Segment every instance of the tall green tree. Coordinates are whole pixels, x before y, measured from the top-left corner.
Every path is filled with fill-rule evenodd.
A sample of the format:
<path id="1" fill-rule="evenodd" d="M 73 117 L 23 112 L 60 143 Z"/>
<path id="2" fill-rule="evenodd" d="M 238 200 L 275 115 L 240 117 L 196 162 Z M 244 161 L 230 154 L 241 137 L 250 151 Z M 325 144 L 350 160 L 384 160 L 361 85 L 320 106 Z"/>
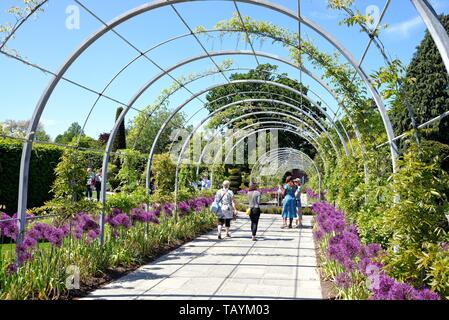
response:
<path id="1" fill-rule="evenodd" d="M 240 84 L 217 88 L 208 92 L 207 99 L 208 103 L 207 108 L 211 112 L 227 104 L 241 100 L 250 99 L 274 99 L 298 106 L 298 103 L 293 101 L 302 101 L 303 109 L 310 113 L 310 109 L 319 118 L 324 117 L 317 108 L 304 98 L 299 95 L 294 93 L 289 90 L 262 83 L 258 84 L 251 83 L 247 84 Z M 238 108 L 234 107 L 219 113 L 210 123 L 210 127 L 218 128 L 222 126 L 233 118 L 243 115 L 251 111 L 264 111 L 268 110 L 285 111 L 296 115 L 312 126 L 316 126 L 313 122 L 298 111 L 287 106 L 265 102 L 253 102 L 245 104 L 245 108 Z M 299 91 L 307 95 L 308 89 L 299 82 L 288 77 L 287 74 L 276 75 L 272 73 L 277 71 L 278 67 L 270 64 L 261 64 L 255 69 L 251 70 L 246 73 L 238 73 L 231 75 L 230 80 L 235 80 L 256 79 L 275 82 L 286 85 Z M 292 133 L 279 131 L 278 143 L 280 148 L 287 147 L 301 148 L 313 158 L 315 154 L 315 150 L 307 141 Z M 232 124 L 229 129 L 241 128 L 258 121 L 262 118 L 277 121 L 291 123 L 291 120 L 279 115 L 268 114 L 266 115 L 255 115 L 251 117 L 247 117 Z M 236 93 L 242 93 L 240 94 L 229 96 Z M 226 98 L 214 101 L 222 97 Z"/>
<path id="2" fill-rule="evenodd" d="M 126 131 L 125 126 L 124 119 L 123 119 L 120 124 L 118 131 L 113 144 L 113 152 L 120 150 L 126 149 Z M 118 120 L 120 116 L 123 111 L 123 107 L 118 107 L 116 113 L 116 121 Z"/>
<path id="3" fill-rule="evenodd" d="M 84 136 L 85 136 L 81 126 L 80 126 L 78 122 L 73 122 L 69 127 L 63 134 L 59 135 L 55 138 L 55 142 L 58 143 L 66 145 L 72 143 L 74 139 L 78 137 L 79 135 Z"/>
<path id="4" fill-rule="evenodd" d="M 166 104 L 159 106 L 157 110 L 155 110 L 156 105 L 150 105 L 145 108 L 143 113 L 139 113 L 132 121 L 129 126 L 128 139 L 129 145 L 134 147 L 134 149 L 147 154 L 150 150 L 154 140 L 162 124 L 171 114 Z M 162 153 L 168 151 L 168 150 L 172 143 L 171 134 L 177 129 L 184 128 L 185 122 L 184 115 L 181 113 L 177 113 L 162 134 L 156 147 L 156 153 Z M 149 113 L 152 115 L 148 117 Z"/>
<path id="5" fill-rule="evenodd" d="M 448 110 L 449 102 L 449 77 L 439 52 L 429 32 L 427 31 L 423 40 L 417 48 L 417 50 L 407 70 L 407 77 L 412 80 L 405 84 L 403 89 L 405 94 L 412 106 L 418 124 L 424 123 L 438 116 Z M 447 144 L 449 144 L 449 117 L 446 118 L 434 124 L 429 130 L 425 130 L 424 134 L 427 138 Z M 412 129 L 411 122 L 404 104 L 400 104 L 392 110 L 392 122 L 398 134 Z M 449 15 L 439 17 L 447 31 L 449 31 Z"/>

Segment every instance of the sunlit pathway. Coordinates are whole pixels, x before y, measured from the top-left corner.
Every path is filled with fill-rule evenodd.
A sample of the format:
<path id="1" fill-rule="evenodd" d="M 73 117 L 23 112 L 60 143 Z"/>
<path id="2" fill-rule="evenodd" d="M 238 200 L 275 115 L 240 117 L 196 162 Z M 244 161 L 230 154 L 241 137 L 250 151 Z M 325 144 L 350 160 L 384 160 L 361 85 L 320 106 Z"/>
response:
<path id="1" fill-rule="evenodd" d="M 259 241 L 253 242 L 250 238 L 250 221 L 244 214 L 240 214 L 239 220 L 234 221 L 232 237 L 218 241 L 215 231 L 202 236 L 172 252 L 126 276 L 92 293 L 87 299 L 284 299 L 322 299 L 311 227 L 311 217 L 304 217 L 304 229 L 281 230 L 282 217 L 274 215 L 262 215 L 259 227 Z"/>

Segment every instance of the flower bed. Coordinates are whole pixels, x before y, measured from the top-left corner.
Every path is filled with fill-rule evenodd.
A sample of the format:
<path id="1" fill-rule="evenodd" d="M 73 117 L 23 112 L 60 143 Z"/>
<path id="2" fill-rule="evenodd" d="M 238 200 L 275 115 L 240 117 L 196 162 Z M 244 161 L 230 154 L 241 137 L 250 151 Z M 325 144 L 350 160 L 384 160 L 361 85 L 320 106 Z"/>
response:
<path id="1" fill-rule="evenodd" d="M 314 237 L 320 249 L 321 267 L 322 274 L 325 279 L 332 281 L 337 292 L 337 298 L 344 299 L 398 300 L 440 300 L 439 295 L 425 288 L 417 289 L 405 283 L 399 282 L 387 275 L 383 269 L 381 258 L 385 253 L 379 244 L 373 243 L 364 245 L 360 241 L 356 225 L 347 225 L 344 214 L 328 203 L 319 202 L 312 205 L 312 210 L 316 215 L 316 223 L 314 227 Z"/>
<path id="2" fill-rule="evenodd" d="M 100 232 L 99 217 L 81 211 L 68 221 L 54 225 L 49 223 L 31 223 L 26 233 L 23 243 L 15 248 L 19 264 L 14 263 L 14 251 L 0 249 L 0 299 L 57 299 L 66 296 L 70 293 L 66 284 L 70 270 L 78 270 L 81 283 L 91 282 L 91 278 L 103 276 L 106 271 L 114 268 L 135 266 L 166 251 L 209 230 L 214 225 L 215 216 L 208 211 L 213 198 L 198 198 L 178 204 L 179 218 L 176 224 L 173 218 L 174 204 L 159 205 L 148 211 L 141 207 L 131 209 L 129 213 L 114 207 L 105 218 L 105 245 L 100 247 L 98 240 Z M 7 237 L 15 240 L 18 233 L 15 221 L 0 223 L 0 237 Z M 1 213 L 0 220 L 7 217 Z"/>

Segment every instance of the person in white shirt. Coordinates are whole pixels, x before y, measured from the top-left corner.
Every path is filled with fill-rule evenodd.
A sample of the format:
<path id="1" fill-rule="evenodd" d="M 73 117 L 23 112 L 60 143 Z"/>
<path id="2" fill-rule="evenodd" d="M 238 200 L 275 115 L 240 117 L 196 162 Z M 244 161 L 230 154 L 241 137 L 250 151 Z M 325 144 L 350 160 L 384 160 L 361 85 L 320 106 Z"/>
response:
<path id="1" fill-rule="evenodd" d="M 230 233 L 230 229 L 231 221 L 234 217 L 236 211 L 233 192 L 229 189 L 230 185 L 230 181 L 223 181 L 223 188 L 217 191 L 215 198 L 215 202 L 219 204 L 220 208 L 217 214 L 218 222 L 218 239 L 222 239 L 221 234 L 222 229 L 224 224 L 226 231 L 226 236 L 231 237 Z"/>

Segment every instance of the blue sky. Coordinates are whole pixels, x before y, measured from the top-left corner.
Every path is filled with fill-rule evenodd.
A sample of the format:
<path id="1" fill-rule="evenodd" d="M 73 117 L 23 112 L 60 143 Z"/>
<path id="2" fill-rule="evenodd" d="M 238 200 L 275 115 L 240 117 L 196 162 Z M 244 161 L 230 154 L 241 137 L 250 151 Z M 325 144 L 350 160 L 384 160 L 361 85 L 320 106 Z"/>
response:
<path id="1" fill-rule="evenodd" d="M 53 71 L 58 69 L 70 53 L 76 49 L 84 39 L 101 27 L 100 23 L 80 7 L 80 28 L 73 30 L 66 29 L 67 7 L 76 4 L 71 0 L 50 0 L 43 13 L 23 26 L 14 40 L 10 41 L 9 47 L 17 50 L 30 61 Z M 29 119 L 41 94 L 52 77 L 6 57 L 0 54 L 0 121 L 8 119 Z M 114 75 L 126 64 L 137 55 L 136 51 L 112 33 L 108 33 L 88 50 L 67 72 L 66 77 L 101 92 Z M 408 63 L 416 47 L 424 35 L 425 26 L 408 0 L 392 0 L 390 8 L 384 20 L 389 26 L 380 36 L 389 54 Z M 62 80 L 55 90 L 42 117 L 46 131 L 53 137 L 62 132 L 74 121 L 83 124 L 97 96 Z M 169 6 L 139 16 L 118 27 L 117 31 L 141 50 L 146 50 L 166 39 L 189 32 Z M 337 25 L 342 15 L 326 8 L 326 0 L 302 0 L 302 15 L 326 29 L 359 60 L 369 38 L 357 29 Z M 105 94 L 126 104 L 137 90 L 160 71 L 145 59 L 139 59 L 114 81 Z M 198 2 L 178 4 L 176 7 L 192 28 L 200 25 L 210 28 L 218 21 L 230 18 L 234 10 L 233 3 L 228 1 L 198 1 Z M 179 61 L 204 52 L 192 37 L 186 37 L 149 52 L 148 56 L 162 67 L 167 68 Z M 99 133 L 110 131 L 113 125 L 117 104 L 102 97 L 95 107 L 86 125 L 85 133 L 97 138 Z M 142 0 L 81 0 L 83 4 L 107 22 L 120 14 L 146 2 Z M 254 19 L 269 21 L 294 31 L 298 28 L 297 22 L 284 16 L 253 5 L 238 4 L 242 15 L 251 15 Z M 234 35 L 223 39 L 201 39 L 206 48 L 211 51 L 250 49 Z M 169 77 L 164 77 L 137 101 L 135 106 L 140 109 L 153 102 L 159 95 L 161 90 L 173 83 Z M 181 68 L 172 73 L 175 77 L 202 72 L 213 67 L 211 60 L 205 59 Z M 363 67 L 369 74 L 382 65 L 382 60 L 374 46 L 369 52 Z M 187 87 L 194 92 L 224 81 L 218 74 L 198 81 Z M 310 29 L 303 26 L 303 35 L 327 52 L 333 51 L 331 46 Z M 286 50 L 277 45 L 272 45 L 267 41 L 263 43 L 255 43 L 256 50 L 267 52 L 288 58 Z M 233 56 L 233 68 L 255 68 L 256 60 L 249 56 L 241 57 Z M 0 0 L 0 25 L 12 18 L 4 12 L 19 0 Z M 357 8 L 363 12 L 370 6 L 384 8 L 385 0 L 357 0 Z M 325 99 L 331 106 L 335 105 L 330 96 L 305 76 L 304 82 Z M 186 91 L 181 90 L 170 99 L 170 107 L 174 108 L 186 99 Z M 432 1 L 438 13 L 449 13 L 449 1 L 443 0 Z M 279 71 L 288 73 L 292 78 L 299 78 L 299 72 L 290 66 L 279 64 Z M 297 0 L 272 0 L 277 3 L 292 10 L 297 10 Z M 200 102 L 194 101 L 184 110 L 188 117 L 201 107 Z M 137 115 L 137 111 L 130 111 L 127 121 Z M 228 57 L 219 57 L 214 59 L 218 64 Z M 262 57 L 260 62 L 271 62 Z M 193 121 L 205 113 L 200 113 Z"/>

